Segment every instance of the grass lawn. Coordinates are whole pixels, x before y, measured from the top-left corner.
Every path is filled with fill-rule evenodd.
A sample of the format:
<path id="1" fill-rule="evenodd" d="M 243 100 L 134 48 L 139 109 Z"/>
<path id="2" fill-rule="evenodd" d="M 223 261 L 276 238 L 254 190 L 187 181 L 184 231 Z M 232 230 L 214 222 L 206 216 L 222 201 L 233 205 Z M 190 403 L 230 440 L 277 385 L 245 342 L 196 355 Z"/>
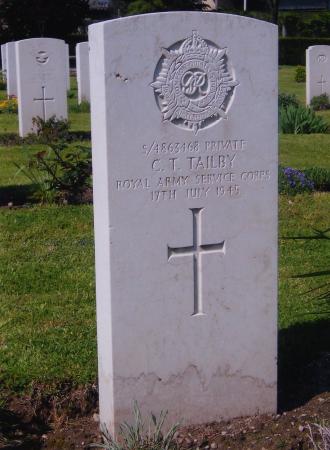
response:
<path id="1" fill-rule="evenodd" d="M 299 169 L 304 169 L 312 167 L 320 167 L 330 169 L 330 134 L 321 134 L 299 135 L 282 134 L 280 137 L 280 151 L 279 158 L 281 166 L 290 166 Z"/>
<path id="2" fill-rule="evenodd" d="M 94 265 L 92 223 L 92 208 L 88 206 L 71 206 L 65 207 L 50 206 L 13 210 L 2 210 L 0 216 L 0 326 L 1 330 L 0 375 L 0 384 L 11 389 L 18 389 L 34 381 L 51 383 L 57 380 L 73 380 L 77 383 L 83 383 L 95 380 L 96 374 L 95 308 Z"/>
<path id="3" fill-rule="evenodd" d="M 92 206 L 51 206 L 32 206 L 14 209 L 0 208 L 0 383 L 10 390 L 18 391 L 25 390 L 32 383 L 45 383 L 49 385 L 68 380 L 76 384 L 96 381 L 96 356 L 95 301 L 92 212 Z M 280 196 L 280 244 L 279 321 L 280 377 L 294 381 L 299 369 L 320 352 L 327 349 L 330 340 L 329 313 L 329 300 L 317 297 L 323 289 L 315 289 L 326 282 L 326 275 L 294 278 L 298 275 L 326 271 L 330 255 L 330 232 L 321 234 L 329 228 L 330 206 L 330 193 L 317 193 L 312 195 L 299 195 L 295 197 Z M 303 169 L 314 166 L 330 168 L 329 148 L 330 144 L 330 134 L 324 135 L 280 135 L 280 161 L 282 165 Z M 0 146 L 0 191 L 26 185 L 31 183 L 22 173 L 18 173 L 14 163 L 24 164 L 33 153 L 40 150 L 43 146 L 37 144 L 20 146 Z M 304 102 L 304 84 L 294 83 L 294 68 L 282 67 L 280 71 L 280 91 L 296 93 L 300 101 Z M 71 127 L 75 130 L 89 130 L 89 113 L 70 113 Z M 0 132 L 17 130 L 17 116 L 0 114 Z M 72 108 L 76 101 L 76 90 L 73 82 L 68 105 Z"/>
<path id="4" fill-rule="evenodd" d="M 305 104 L 305 92 L 306 86 L 304 82 L 299 83 L 295 82 L 295 74 L 296 66 L 280 66 L 279 75 L 279 93 L 288 93 L 296 95 L 298 100 L 301 104 Z"/>

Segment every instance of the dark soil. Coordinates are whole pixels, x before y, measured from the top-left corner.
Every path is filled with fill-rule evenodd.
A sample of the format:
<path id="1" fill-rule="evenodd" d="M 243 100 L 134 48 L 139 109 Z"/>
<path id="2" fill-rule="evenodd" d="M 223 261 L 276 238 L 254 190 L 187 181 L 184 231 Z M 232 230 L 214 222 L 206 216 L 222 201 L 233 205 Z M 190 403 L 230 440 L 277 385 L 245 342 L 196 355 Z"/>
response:
<path id="1" fill-rule="evenodd" d="M 313 448 L 310 443 L 308 426 L 324 421 L 330 421 L 330 392 L 315 397 L 302 407 L 276 415 L 264 415 L 237 419 L 216 423 L 203 424 L 196 426 L 182 428 L 177 436 L 177 442 L 182 449 L 232 449 L 271 450 L 279 449 L 296 450 Z M 68 414 L 60 413 L 55 410 L 44 411 L 44 418 L 41 410 L 36 414 L 34 402 L 26 398 L 12 400 L 8 409 L 0 410 L 0 448 L 8 450 L 37 450 L 41 449 L 60 450 L 87 449 L 88 444 L 102 441 L 98 431 L 98 415 L 90 410 L 88 414 L 72 415 L 72 411 Z M 81 390 L 73 392 L 72 401 L 80 401 L 84 398 L 85 392 Z"/>
<path id="2" fill-rule="evenodd" d="M 273 450 L 277 449 L 294 450 L 312 449 L 309 426 L 311 425 L 315 438 L 319 437 L 313 424 L 322 423 L 330 424 L 330 353 L 324 353 L 318 359 L 304 368 L 302 378 L 297 377 L 295 387 L 290 383 L 290 388 L 280 385 L 279 393 L 281 413 L 272 415 L 262 415 L 188 427 L 182 427 L 176 437 L 177 443 L 180 449 L 205 450 L 222 449 L 241 450 Z M 65 450 L 88 449 L 88 444 L 101 442 L 101 437 L 98 430 L 97 387 L 93 385 L 81 388 L 75 388 L 69 383 L 63 383 L 50 391 L 49 387 L 40 385 L 32 389 L 30 395 L 22 396 L 7 396 L 6 406 L 0 410 L 0 449 L 13 450 Z M 290 395 L 285 394 L 288 390 Z"/>

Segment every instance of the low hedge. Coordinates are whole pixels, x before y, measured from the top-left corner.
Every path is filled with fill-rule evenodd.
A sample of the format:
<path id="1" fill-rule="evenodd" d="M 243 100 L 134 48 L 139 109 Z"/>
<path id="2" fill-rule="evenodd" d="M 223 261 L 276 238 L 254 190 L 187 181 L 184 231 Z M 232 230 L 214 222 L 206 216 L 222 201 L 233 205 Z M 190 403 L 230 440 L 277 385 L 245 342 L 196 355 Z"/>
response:
<path id="1" fill-rule="evenodd" d="M 306 50 L 309 46 L 320 45 L 330 45 L 330 38 L 317 38 L 301 37 L 297 38 L 293 37 L 288 37 L 284 38 L 279 38 L 279 61 L 280 65 L 305 65 L 305 54 Z"/>
<path id="2" fill-rule="evenodd" d="M 45 143 L 35 134 L 31 134 L 25 138 L 21 138 L 17 133 L 0 133 L 0 145 L 7 146 L 40 143 Z M 69 131 L 67 141 L 69 142 L 91 140 L 91 132 L 87 131 Z"/>

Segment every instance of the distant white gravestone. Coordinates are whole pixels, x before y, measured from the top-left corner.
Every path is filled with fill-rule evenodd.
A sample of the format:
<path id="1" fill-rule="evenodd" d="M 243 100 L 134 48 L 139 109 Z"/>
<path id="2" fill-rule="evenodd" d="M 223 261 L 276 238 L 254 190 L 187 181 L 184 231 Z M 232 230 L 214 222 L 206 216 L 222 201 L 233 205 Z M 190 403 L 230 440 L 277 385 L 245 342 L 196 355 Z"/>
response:
<path id="1" fill-rule="evenodd" d="M 7 89 L 7 93 L 8 97 L 15 96 L 17 97 L 18 93 L 17 86 L 17 80 L 16 61 L 15 42 L 8 42 L 6 45 L 6 67 Z"/>
<path id="2" fill-rule="evenodd" d="M 78 97 L 78 102 L 80 105 L 82 101 L 90 102 L 90 87 L 89 64 L 89 46 L 88 42 L 81 42 L 76 45 L 76 67 L 77 75 Z"/>
<path id="3" fill-rule="evenodd" d="M 306 103 L 309 105 L 313 97 L 323 95 L 321 94 L 326 94 L 330 96 L 330 46 L 322 45 L 310 46 L 306 51 Z"/>
<path id="4" fill-rule="evenodd" d="M 1 47 L 1 68 L 2 74 L 5 80 L 6 78 L 6 44 L 2 44 Z"/>
<path id="5" fill-rule="evenodd" d="M 44 120 L 48 120 L 51 116 L 55 115 L 58 119 L 67 119 L 67 84 L 66 59 L 66 50 L 64 41 L 56 39 L 46 38 L 34 38 L 16 42 L 17 74 L 19 115 L 19 128 L 20 136 L 24 136 L 33 131 L 32 119 L 38 116 Z"/>
<path id="6" fill-rule="evenodd" d="M 277 108 L 277 26 L 245 17 L 215 13 L 173 12 L 130 17 L 92 25 L 89 29 L 91 84 L 92 129 L 99 368 L 100 420 L 112 431 L 117 432 L 119 423 L 132 418 L 132 402 L 137 399 L 143 414 L 168 410 L 170 423 L 183 418 L 184 423 L 193 424 L 244 415 L 276 411 L 277 390 Z"/>
<path id="7" fill-rule="evenodd" d="M 70 60 L 69 45 L 67 44 L 65 44 L 66 48 L 66 61 L 65 59 L 66 66 L 67 84 L 67 90 L 69 91 L 71 86 L 70 79 Z"/>

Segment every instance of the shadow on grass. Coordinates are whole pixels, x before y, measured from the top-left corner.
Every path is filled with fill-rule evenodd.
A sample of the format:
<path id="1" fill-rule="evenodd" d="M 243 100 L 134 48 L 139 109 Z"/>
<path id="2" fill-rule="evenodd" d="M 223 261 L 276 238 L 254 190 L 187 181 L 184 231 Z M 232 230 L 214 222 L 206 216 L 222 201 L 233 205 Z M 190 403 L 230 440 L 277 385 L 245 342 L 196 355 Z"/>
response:
<path id="1" fill-rule="evenodd" d="M 280 411 L 291 409 L 300 406 L 314 396 L 330 390 L 330 310 L 319 312 L 315 311 L 313 316 L 319 316 L 318 320 L 297 324 L 279 332 L 279 379 L 279 407 Z M 321 270 L 316 270 L 306 273 L 296 274 L 291 278 L 317 278 L 322 276 L 322 280 L 318 286 L 300 295 L 310 294 L 312 300 L 324 301 L 330 305 L 330 284 L 326 279 L 324 283 L 324 277 L 329 277 L 330 271 L 327 267 Z M 330 240 L 330 228 L 324 230 L 312 229 L 312 235 L 304 236 L 284 237 L 285 240 Z"/>
<path id="2" fill-rule="evenodd" d="M 330 318 L 320 318 L 320 320 L 295 325 L 279 332 L 279 376 L 278 380 L 279 392 L 279 410 L 282 411 L 291 409 L 302 405 L 314 396 L 330 390 Z"/>
<path id="3" fill-rule="evenodd" d="M 4 448 L 7 450 L 38 450 L 42 448 L 42 435 L 50 429 L 42 423 L 33 419 L 28 420 L 6 409 L 0 408 L 0 448 Z"/>
<path id="4" fill-rule="evenodd" d="M 18 185 L 0 186 L 0 206 L 8 206 L 9 202 L 13 204 L 13 206 L 18 206 L 23 205 L 27 203 L 36 203 L 36 200 L 33 199 L 33 195 L 36 189 L 36 185 L 32 184 L 27 185 Z"/>

